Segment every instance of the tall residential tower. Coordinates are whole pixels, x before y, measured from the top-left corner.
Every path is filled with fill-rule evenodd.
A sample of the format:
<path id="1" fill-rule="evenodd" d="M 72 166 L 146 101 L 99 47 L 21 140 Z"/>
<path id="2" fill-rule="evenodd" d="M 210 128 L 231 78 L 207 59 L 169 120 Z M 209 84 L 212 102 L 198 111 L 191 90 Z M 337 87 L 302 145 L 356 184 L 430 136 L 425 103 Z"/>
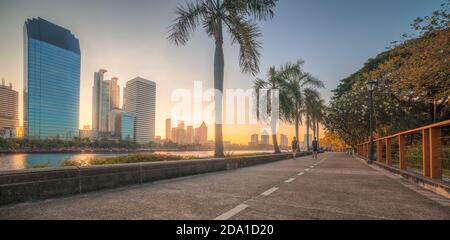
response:
<path id="1" fill-rule="evenodd" d="M 169 118 L 167 118 L 165 122 L 165 130 L 166 140 L 171 140 L 171 119 Z"/>
<path id="2" fill-rule="evenodd" d="M 135 118 L 134 130 L 134 134 L 135 142 L 141 144 L 145 144 L 150 142 L 154 140 L 155 134 L 155 116 L 156 88 L 156 83 L 152 81 L 137 77 L 127 82 L 124 91 L 124 104 L 123 109 L 128 112 L 134 114 Z"/>

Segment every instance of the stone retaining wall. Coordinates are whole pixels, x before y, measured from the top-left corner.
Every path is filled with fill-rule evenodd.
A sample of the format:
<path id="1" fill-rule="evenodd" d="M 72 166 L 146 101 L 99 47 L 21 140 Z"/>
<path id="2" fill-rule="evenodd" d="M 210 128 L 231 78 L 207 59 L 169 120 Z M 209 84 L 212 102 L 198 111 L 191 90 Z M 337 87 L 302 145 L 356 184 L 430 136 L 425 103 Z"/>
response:
<path id="1" fill-rule="evenodd" d="M 156 162 L 89 166 L 83 167 L 66 167 L 43 169 L 32 169 L 0 172 L 0 205 L 59 197 L 72 194 L 76 194 L 99 190 L 143 183 L 204 173 L 229 170 L 261 164 L 292 158 L 292 154 L 286 153 L 268 155 L 244 157 L 203 159 Z M 298 153 L 297 156 L 304 156 L 309 155 L 309 153 Z"/>

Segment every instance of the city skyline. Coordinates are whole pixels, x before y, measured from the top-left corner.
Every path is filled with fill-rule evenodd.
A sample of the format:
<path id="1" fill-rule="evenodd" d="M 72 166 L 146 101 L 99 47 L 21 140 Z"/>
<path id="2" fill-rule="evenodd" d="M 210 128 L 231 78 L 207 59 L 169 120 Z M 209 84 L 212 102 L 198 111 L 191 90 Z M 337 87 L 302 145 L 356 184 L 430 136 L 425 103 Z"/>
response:
<path id="1" fill-rule="evenodd" d="M 170 102 L 170 94 L 174 86 L 190 89 L 194 81 L 202 80 L 207 87 L 211 87 L 212 72 L 210 64 L 212 49 L 204 34 L 199 33 L 194 37 L 192 45 L 186 48 L 177 48 L 167 43 L 167 29 L 172 20 L 171 13 L 179 1 L 155 1 L 144 3 L 137 9 L 133 9 L 127 12 L 151 11 L 158 9 L 154 14 L 147 14 L 147 19 L 138 14 L 130 16 L 123 22 L 110 17 L 120 13 L 123 6 L 120 2 L 106 2 L 99 1 L 88 4 L 76 4 L 62 1 L 52 4 L 52 8 L 48 9 L 49 1 L 2 1 L 0 26 L 4 33 L 4 44 L 0 48 L 5 54 L 0 57 L 0 75 L 11 81 L 19 92 L 19 117 L 22 124 L 22 70 L 21 27 L 25 19 L 39 16 L 69 29 L 79 37 L 83 51 L 82 60 L 79 127 L 91 123 L 92 73 L 101 68 L 111 69 L 119 79 L 119 85 L 123 87 L 126 79 L 140 76 L 158 82 L 157 102 L 156 135 L 164 136 L 164 119 L 169 116 Z M 338 3 L 326 3 L 322 1 L 280 1 L 277 19 L 272 22 L 262 24 L 263 40 L 262 64 L 260 76 L 264 76 L 265 69 L 272 65 L 281 65 L 286 59 L 294 61 L 301 56 L 306 62 L 305 69 L 324 80 L 327 88 L 324 92 L 324 97 L 329 98 L 329 89 L 333 89 L 339 80 L 360 67 L 362 62 L 371 57 L 395 40 L 399 40 L 399 32 L 410 32 L 409 24 L 415 17 L 425 15 L 441 3 L 441 1 L 397 1 L 393 4 L 389 1 L 381 1 L 374 3 L 351 1 L 352 9 L 343 9 Z M 227 86 L 233 88 L 250 87 L 253 78 L 235 71 L 235 62 L 227 61 L 225 76 Z M 255 129 L 250 129 L 246 126 L 224 126 L 225 140 L 241 143 L 248 143 L 248 138 Z M 305 29 L 300 36 L 274 27 L 283 23 Z M 237 48 L 226 46 L 227 59 L 235 58 Z M 314 28 L 306 27 L 301 21 L 309 18 L 316 20 Z M 287 125 L 281 128 L 291 138 L 293 129 Z M 93 11 L 104 17 L 99 21 L 92 21 Z M 335 24 L 344 28 L 332 28 L 327 23 L 331 19 L 336 19 Z M 351 22 L 342 18 L 353 11 L 354 17 Z M 351 58 L 340 53 L 350 50 L 356 52 Z M 309 15 L 308 12 L 318 12 L 318 8 L 322 19 Z M 277 35 L 289 36 L 289 42 L 282 42 Z M 79 9 L 83 16 L 71 13 L 72 8 Z M 377 9 L 383 9 L 383 18 L 375 14 Z M 316 36 L 320 36 L 321 42 L 312 41 Z M 398 10 L 403 8 L 409 9 L 398 15 Z M 384 24 L 394 19 L 396 24 Z M 293 8 L 301 11 L 298 15 L 294 13 Z M 330 53 L 327 58 L 323 58 L 324 52 Z M 389 11 L 383 6 L 390 4 Z M 100 32 L 103 36 L 96 41 Z M 342 57 L 345 61 L 335 61 Z M 186 61 L 194 57 L 196 61 Z M 314 48 L 317 52 L 308 51 Z M 212 140 L 212 134 L 207 137 Z"/>

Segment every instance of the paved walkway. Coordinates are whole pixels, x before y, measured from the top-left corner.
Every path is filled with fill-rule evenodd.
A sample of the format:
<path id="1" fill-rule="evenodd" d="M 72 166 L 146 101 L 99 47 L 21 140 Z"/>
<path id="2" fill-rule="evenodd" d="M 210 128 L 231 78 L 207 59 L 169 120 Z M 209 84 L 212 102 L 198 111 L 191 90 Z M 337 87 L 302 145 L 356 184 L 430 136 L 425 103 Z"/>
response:
<path id="1" fill-rule="evenodd" d="M 319 160 L 313 160 L 310 156 L 230 171 L 206 174 L 134 186 L 30 203 L 24 203 L 0 207 L 0 219 L 450 219 L 450 200 L 439 196 L 408 183 L 401 178 L 381 170 L 375 169 L 358 160 L 343 153 L 327 153 L 319 155 Z"/>

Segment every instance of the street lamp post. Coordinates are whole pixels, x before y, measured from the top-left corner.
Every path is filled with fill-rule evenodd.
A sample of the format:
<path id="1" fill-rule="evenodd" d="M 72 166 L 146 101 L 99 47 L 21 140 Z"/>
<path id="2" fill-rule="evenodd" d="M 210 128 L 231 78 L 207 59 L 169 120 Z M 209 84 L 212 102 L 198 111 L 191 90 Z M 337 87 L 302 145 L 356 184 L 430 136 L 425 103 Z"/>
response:
<path id="1" fill-rule="evenodd" d="M 368 163 L 371 164 L 372 164 L 375 159 L 374 152 L 374 146 L 373 127 L 373 92 L 378 82 L 377 80 L 371 80 L 367 82 L 367 86 L 369 93 L 369 119 L 370 139 L 369 154 Z"/>

